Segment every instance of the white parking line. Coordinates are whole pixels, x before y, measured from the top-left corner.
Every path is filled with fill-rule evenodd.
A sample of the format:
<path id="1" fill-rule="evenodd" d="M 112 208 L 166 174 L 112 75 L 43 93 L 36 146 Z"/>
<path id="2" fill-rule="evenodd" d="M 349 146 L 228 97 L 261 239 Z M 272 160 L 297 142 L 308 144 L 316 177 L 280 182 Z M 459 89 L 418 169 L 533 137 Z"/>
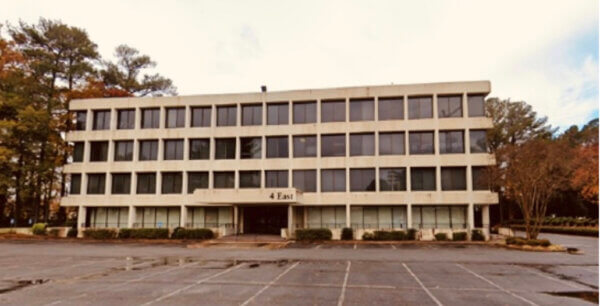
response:
<path id="1" fill-rule="evenodd" d="M 318 245 L 313 249 L 320 249 L 322 245 L 323 244 L 320 244 Z"/>
<path id="2" fill-rule="evenodd" d="M 598 273 L 599 271 L 597 265 L 596 268 L 592 268 L 595 266 L 588 266 L 592 269 L 588 269 L 587 267 L 583 266 L 571 266 L 569 267 L 573 267 L 581 269 L 589 272 Z"/>
<path id="3" fill-rule="evenodd" d="M 355 249 L 356 251 L 357 247 L 357 244 L 355 243 L 353 247 L 353 249 Z"/>
<path id="4" fill-rule="evenodd" d="M 537 304 L 529 300 L 510 291 L 496 284 L 490 280 L 476 273 L 460 264 L 455 264 L 459 267 L 475 276 L 480 279 L 483 280 L 491 285 L 508 294 L 512 295 L 512 296 L 521 300 L 531 305 L 537 306 Z"/>
<path id="5" fill-rule="evenodd" d="M 300 262 L 296 262 L 296 263 L 289 267 L 281 273 L 270 282 L 243 303 L 240 305 L 243 306 L 248 305 L 250 302 L 271 286 L 278 280 L 286 274 L 297 266 Z"/>
<path id="6" fill-rule="evenodd" d="M 436 304 L 436 305 L 440 306 L 444 305 L 426 288 L 420 280 L 411 270 L 405 263 L 401 263 L 404 267 L 411 275 L 417 282 L 420 286 L 428 295 Z"/>
<path id="7" fill-rule="evenodd" d="M 90 262 L 80 263 L 64 267 L 65 266 L 58 266 L 51 268 L 41 270 L 33 271 L 23 274 L 15 276 L 10 276 L 13 278 L 21 278 L 25 276 L 29 276 L 33 274 L 39 274 L 44 273 L 58 269 L 66 269 L 91 265 L 96 264 L 107 263 L 111 262 L 120 261 L 120 260 L 111 259 L 109 260 L 94 261 Z"/>
<path id="8" fill-rule="evenodd" d="M 390 247 L 391 245 L 392 249 L 397 249 L 395 245 L 391 244 Z"/>
<path id="9" fill-rule="evenodd" d="M 194 265 L 199 264 L 199 262 L 195 262 L 189 264 L 175 267 L 168 269 L 164 271 L 161 271 L 154 273 L 147 274 L 138 278 L 132 279 L 127 281 L 109 285 L 94 289 L 94 292 L 97 292 L 103 290 L 109 289 L 113 287 L 121 286 L 132 283 L 136 282 L 152 277 L 170 272 L 179 269 L 188 267 Z M 88 293 L 83 293 L 78 295 L 59 300 L 54 301 L 44 305 L 47 306 L 59 304 L 65 301 L 71 300 L 87 296 Z"/>
<path id="10" fill-rule="evenodd" d="M 199 280 L 192 284 L 181 288 L 170 293 L 162 296 L 146 303 L 140 305 L 149 305 L 155 303 L 173 296 L 182 292 L 194 286 L 198 285 L 216 277 L 220 276 L 227 273 L 237 269 L 244 265 L 243 264 L 240 264 L 233 266 L 225 270 Z"/>
<path id="11" fill-rule="evenodd" d="M 341 292 L 338 301 L 338 306 L 342 306 L 343 304 L 344 299 L 350 270 L 351 265 L 351 261 L 347 261 L 346 273 L 345 274 L 344 280 L 342 286 Z"/>
<path id="12" fill-rule="evenodd" d="M 528 269 L 526 269 L 527 271 L 531 273 L 556 282 L 561 284 L 566 285 L 575 289 L 588 289 L 582 286 L 578 285 L 577 285 L 567 281 L 552 277 L 536 271 Z"/>

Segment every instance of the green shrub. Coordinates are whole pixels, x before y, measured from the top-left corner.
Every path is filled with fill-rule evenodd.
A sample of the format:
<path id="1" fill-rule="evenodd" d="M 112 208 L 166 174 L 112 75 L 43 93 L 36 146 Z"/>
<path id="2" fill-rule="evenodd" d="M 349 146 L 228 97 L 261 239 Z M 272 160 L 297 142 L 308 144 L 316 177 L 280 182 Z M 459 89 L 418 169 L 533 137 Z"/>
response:
<path id="1" fill-rule="evenodd" d="M 539 240 L 535 239 L 530 239 L 525 241 L 526 244 L 532 246 L 539 246 L 541 244 Z"/>
<path id="2" fill-rule="evenodd" d="M 541 239 L 540 241 L 540 245 L 544 247 L 549 247 L 551 244 L 549 240 L 547 239 Z"/>
<path id="3" fill-rule="evenodd" d="M 370 241 L 368 240 L 374 240 L 374 235 L 373 233 L 365 232 L 362 236 L 362 240 Z"/>
<path id="4" fill-rule="evenodd" d="M 67 237 L 72 238 L 76 238 L 78 233 L 78 232 L 77 228 L 70 228 L 67 233 Z"/>
<path id="5" fill-rule="evenodd" d="M 296 237 L 296 240 L 305 241 L 327 240 L 331 240 L 332 236 L 332 233 L 330 229 L 325 228 L 322 228 L 318 229 L 297 229 L 295 233 Z"/>
<path id="6" fill-rule="evenodd" d="M 203 228 L 191 229 L 181 228 L 183 227 L 178 227 L 174 229 L 174 230 L 171 236 L 172 239 L 190 239 L 205 240 L 214 238 L 214 234 L 212 230 Z"/>
<path id="7" fill-rule="evenodd" d="M 46 234 L 46 230 L 47 224 L 43 223 L 37 223 L 32 226 L 32 231 L 34 235 L 44 235 Z"/>
<path id="8" fill-rule="evenodd" d="M 372 240 L 381 241 L 393 241 L 406 240 L 406 233 L 403 231 L 374 231 L 373 234 Z"/>
<path id="9" fill-rule="evenodd" d="M 457 233 L 453 233 L 453 241 L 466 241 L 467 239 L 467 233 L 465 232 L 455 232 Z"/>
<path id="10" fill-rule="evenodd" d="M 117 233 L 115 230 L 111 229 L 88 229 L 84 230 L 83 234 L 85 238 L 98 239 L 113 239 L 117 237 Z"/>
<path id="11" fill-rule="evenodd" d="M 547 233 L 566 234 L 584 236 L 593 236 L 598 237 L 599 232 L 597 227 L 567 227 L 563 226 L 553 227 L 543 226 L 545 227 L 541 227 L 540 232 Z M 516 230 L 520 230 L 524 231 L 526 227 L 517 225 L 512 225 L 510 229 Z"/>
<path id="12" fill-rule="evenodd" d="M 482 232 L 482 231 L 477 229 L 473 229 L 471 233 L 471 240 L 474 241 L 485 241 L 485 237 Z"/>
<path id="13" fill-rule="evenodd" d="M 168 229 L 164 228 L 141 228 L 137 229 L 125 228 L 119 230 L 118 238 L 123 239 L 169 239 L 169 233 Z"/>
<path id="14" fill-rule="evenodd" d="M 407 240 L 416 240 L 417 234 L 417 230 L 415 229 L 409 228 L 407 231 Z"/>
<path id="15" fill-rule="evenodd" d="M 407 239 L 407 235 L 406 232 L 402 231 L 393 231 L 391 232 L 392 240 L 400 241 L 401 240 L 405 240 Z"/>
<path id="16" fill-rule="evenodd" d="M 509 245 L 516 245 L 521 246 L 525 245 L 534 246 L 538 246 L 547 247 L 551 245 L 550 241 L 547 239 L 527 239 L 520 237 L 509 237 L 507 238 L 506 239 L 506 244 Z"/>
<path id="17" fill-rule="evenodd" d="M 436 240 L 439 241 L 444 241 L 448 240 L 448 235 L 445 233 L 436 233 L 435 236 Z"/>
<path id="18" fill-rule="evenodd" d="M 352 240 L 354 239 L 353 230 L 352 228 L 343 228 L 341 234 L 341 240 Z"/>

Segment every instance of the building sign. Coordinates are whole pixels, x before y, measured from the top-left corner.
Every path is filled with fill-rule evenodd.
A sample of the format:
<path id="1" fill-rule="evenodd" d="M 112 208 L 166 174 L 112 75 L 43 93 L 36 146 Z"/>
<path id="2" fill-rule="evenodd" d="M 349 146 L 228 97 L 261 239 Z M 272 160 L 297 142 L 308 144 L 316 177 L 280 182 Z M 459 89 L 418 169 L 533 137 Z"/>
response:
<path id="1" fill-rule="evenodd" d="M 282 201 L 289 201 L 294 200 L 294 197 L 295 193 L 291 192 L 271 192 L 269 196 L 269 197 L 271 200 Z"/>

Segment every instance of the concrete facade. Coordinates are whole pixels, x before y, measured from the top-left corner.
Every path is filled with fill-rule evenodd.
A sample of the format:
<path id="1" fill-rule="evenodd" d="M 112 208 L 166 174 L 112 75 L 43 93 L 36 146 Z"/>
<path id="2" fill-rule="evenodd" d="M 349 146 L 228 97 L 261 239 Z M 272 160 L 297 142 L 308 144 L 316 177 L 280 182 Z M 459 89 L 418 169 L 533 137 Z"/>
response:
<path id="1" fill-rule="evenodd" d="M 240 233 L 244 231 L 244 210 L 258 206 L 286 207 L 288 227 L 282 227 L 282 235 L 289 236 L 297 228 L 310 227 L 311 219 L 322 219 L 321 227 L 339 228 L 351 226 L 360 230 L 421 228 L 434 231 L 474 229 L 477 223 L 486 233 L 489 226 L 489 205 L 498 204 L 498 195 L 488 190 L 473 190 L 472 168 L 496 164 L 492 153 L 470 153 L 470 131 L 491 129 L 492 119 L 481 116 L 469 117 L 468 102 L 471 95 L 486 96 L 490 91 L 490 83 L 486 81 L 372 86 L 268 92 L 146 98 L 118 98 L 75 100 L 70 103 L 70 111 L 86 113 L 85 129 L 67 132 L 66 141 L 84 143 L 83 160 L 66 165 L 64 171 L 68 174 L 81 175 L 80 192 L 62 198 L 61 206 L 79 207 L 79 228 L 98 224 L 91 221 L 90 212 L 94 210 L 94 218 L 106 218 L 108 227 L 140 227 L 154 213 L 154 220 L 171 220 L 154 224 L 159 227 L 194 226 L 190 212 L 197 208 L 193 213 L 205 219 L 198 226 L 216 228 L 222 234 Z M 379 171 L 383 168 L 405 168 L 405 191 L 381 191 Z M 416 191 L 411 188 L 411 170 L 417 167 L 435 167 L 435 190 Z M 379 135 L 386 132 L 404 132 L 404 154 L 382 155 L 379 151 Z M 321 192 L 321 169 L 345 169 L 345 191 Z M 345 156 L 321 157 L 321 136 L 325 134 L 345 134 Z M 378 120 L 379 99 L 395 96 L 403 101 L 403 119 Z M 434 137 L 432 154 L 410 154 L 409 132 L 432 131 Z M 321 102 L 330 99 L 345 100 L 345 120 L 340 122 L 321 122 Z M 463 131 L 463 153 L 440 154 L 440 131 Z M 350 156 L 351 134 L 368 133 L 374 135 L 374 150 L 371 156 Z M 446 167 L 459 167 L 465 170 L 465 190 L 442 190 L 442 170 Z M 351 191 L 351 169 L 372 169 L 374 173 L 374 191 Z M 432 97 L 432 118 L 409 119 L 409 98 L 422 96 Z M 297 135 L 316 135 L 316 157 L 294 157 L 293 138 Z M 461 117 L 443 118 L 438 117 L 438 97 L 449 95 L 461 98 Z M 296 102 L 316 102 L 316 123 L 294 124 L 293 106 Z M 373 120 L 351 121 L 350 100 L 365 99 L 373 101 Z M 293 170 L 316 170 L 316 192 L 307 192 L 294 187 Z M 269 136 L 288 136 L 288 158 L 267 158 L 267 140 Z M 244 137 L 261 137 L 261 159 L 242 159 L 240 141 Z M 288 103 L 288 124 L 269 125 L 267 106 L 273 103 Z M 190 144 L 188 139 L 205 138 L 210 140 L 210 159 L 189 159 Z M 215 138 L 235 138 L 235 159 L 215 159 Z M 162 194 L 161 177 L 164 172 L 181 172 L 181 192 L 174 194 Z M 155 194 L 136 194 L 138 173 L 156 172 Z M 242 126 L 242 107 L 246 105 L 261 105 L 262 116 L 261 125 Z M 183 140 L 183 156 L 181 160 L 164 160 L 164 139 Z M 237 106 L 235 126 L 217 126 L 217 106 Z M 158 140 L 157 161 L 139 161 L 140 140 Z M 266 173 L 270 170 L 288 170 L 287 186 L 280 188 L 266 188 Z M 116 173 L 130 173 L 130 194 L 112 194 L 112 176 Z M 115 141 L 133 140 L 132 161 L 114 161 Z M 167 108 L 183 107 L 185 111 L 185 125 L 178 128 L 166 128 Z M 210 107 L 210 127 L 191 127 L 193 107 Z M 105 194 L 87 194 L 88 174 L 105 173 Z M 142 129 L 142 110 L 146 108 L 160 108 L 160 127 Z M 208 188 L 188 191 L 188 172 L 208 172 Z M 90 162 L 90 142 L 108 141 L 107 161 Z M 260 188 L 240 188 L 240 171 L 260 171 Z M 234 171 L 234 188 L 214 188 L 214 172 Z M 135 125 L 132 129 L 118 129 L 118 110 L 134 109 Z M 94 112 L 98 110 L 110 110 L 110 129 L 93 130 Z M 414 207 L 419 207 L 419 220 L 429 220 L 433 211 L 435 223 L 432 227 L 414 220 Z M 353 221 L 360 218 L 391 218 L 392 222 L 362 223 Z M 228 207 L 230 212 L 212 210 L 219 207 Z M 429 210 L 432 207 L 447 207 L 450 216 L 446 216 L 446 208 Z M 450 223 L 438 222 L 439 218 L 448 219 Z M 120 209 L 116 210 L 97 210 L 111 207 Z M 177 207 L 178 214 L 167 209 Z M 462 226 L 452 225 L 452 219 Z M 457 211 L 451 207 L 463 207 Z"/>

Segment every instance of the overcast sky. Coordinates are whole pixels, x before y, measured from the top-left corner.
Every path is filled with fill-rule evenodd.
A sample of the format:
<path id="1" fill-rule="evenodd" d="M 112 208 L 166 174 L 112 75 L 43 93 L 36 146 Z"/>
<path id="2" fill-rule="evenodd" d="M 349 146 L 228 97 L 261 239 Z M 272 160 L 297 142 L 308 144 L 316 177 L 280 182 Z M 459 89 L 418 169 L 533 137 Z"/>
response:
<path id="1" fill-rule="evenodd" d="M 181 95 L 258 91 L 263 83 L 273 90 L 471 80 L 490 80 L 492 84 L 491 96 L 527 101 L 539 113 L 549 117 L 550 122 L 563 128 L 575 124 L 580 125 L 598 116 L 598 0 L 543 1 L 286 1 L 48 1 L 0 0 L 0 21 L 15 23 L 20 19 L 32 23 L 42 17 L 61 20 L 68 24 L 86 29 L 104 57 L 110 58 L 116 45 L 125 43 L 149 55 L 158 62 L 157 71 L 173 80 Z"/>

